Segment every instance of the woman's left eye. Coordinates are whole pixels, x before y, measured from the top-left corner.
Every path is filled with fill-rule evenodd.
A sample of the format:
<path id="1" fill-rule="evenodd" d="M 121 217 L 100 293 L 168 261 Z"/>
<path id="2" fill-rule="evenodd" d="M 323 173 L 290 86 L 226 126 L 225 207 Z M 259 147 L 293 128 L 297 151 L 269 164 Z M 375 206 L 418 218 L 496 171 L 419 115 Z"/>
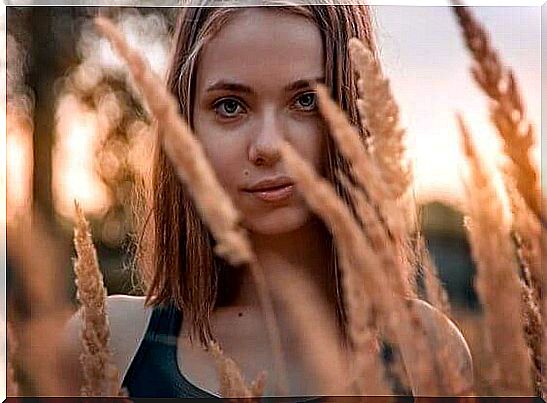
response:
<path id="1" fill-rule="evenodd" d="M 299 96 L 296 100 L 297 108 L 303 110 L 307 111 L 311 111 L 316 109 L 316 94 L 313 92 L 308 92 Z"/>

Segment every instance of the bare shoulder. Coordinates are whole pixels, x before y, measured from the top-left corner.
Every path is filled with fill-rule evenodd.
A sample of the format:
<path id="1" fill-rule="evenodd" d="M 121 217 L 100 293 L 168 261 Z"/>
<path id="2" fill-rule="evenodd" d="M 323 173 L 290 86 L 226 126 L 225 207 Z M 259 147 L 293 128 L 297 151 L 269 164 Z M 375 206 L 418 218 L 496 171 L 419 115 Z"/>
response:
<path id="1" fill-rule="evenodd" d="M 115 362 L 120 370 L 120 381 L 123 379 L 141 341 L 144 335 L 150 316 L 152 310 L 144 306 L 145 297 L 140 297 L 124 295 L 114 295 L 107 298 L 107 312 L 110 324 L 111 334 L 111 346 Z"/>
<path id="2" fill-rule="evenodd" d="M 148 322 L 150 318 L 152 309 L 144 306 L 144 297 L 131 296 L 127 295 L 112 295 L 107 298 L 106 305 L 106 311 L 110 327 L 110 345 L 113 355 L 114 362 L 120 371 L 120 384 L 123 379 L 141 341 L 144 335 Z M 70 319 L 65 327 L 65 338 L 67 346 L 75 360 L 81 350 L 80 334 L 81 328 L 81 310 L 78 310 Z"/>
<path id="3" fill-rule="evenodd" d="M 425 301 L 417 299 L 411 299 L 412 303 L 421 319 L 428 339 L 432 346 L 434 351 L 439 351 L 443 350 L 449 352 L 449 357 L 444 358 L 451 360 L 458 372 L 461 380 L 464 383 L 459 391 L 452 391 L 455 393 L 462 393 L 473 390 L 473 366 L 471 354 L 468 346 L 463 335 L 454 322 L 449 319 L 446 315 Z"/>

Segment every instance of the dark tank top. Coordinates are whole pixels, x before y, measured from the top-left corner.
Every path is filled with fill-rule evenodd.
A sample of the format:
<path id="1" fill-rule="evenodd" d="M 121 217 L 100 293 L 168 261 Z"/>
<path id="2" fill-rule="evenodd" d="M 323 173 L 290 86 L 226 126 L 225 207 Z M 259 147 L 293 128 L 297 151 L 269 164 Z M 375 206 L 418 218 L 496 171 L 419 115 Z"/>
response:
<path id="1" fill-rule="evenodd" d="M 173 398 L 181 397 L 192 398 L 215 398 L 216 396 L 190 383 L 180 371 L 177 362 L 177 339 L 182 323 L 182 313 L 172 305 L 158 305 L 154 307 L 145 335 L 123 380 L 122 386 L 127 388 L 130 397 L 150 397 Z"/>
<path id="2" fill-rule="evenodd" d="M 129 397 L 184 398 L 217 398 L 219 397 L 196 386 L 189 381 L 180 370 L 177 363 L 177 338 L 182 324 L 183 314 L 173 305 L 159 305 L 154 307 L 146 332 L 123 380 L 122 386 L 128 389 Z M 389 345 L 382 343 L 382 357 L 389 369 L 389 363 L 392 359 L 393 351 Z M 391 378 L 392 388 L 397 395 L 408 395 L 408 391 L 403 388 L 397 379 Z M 321 400 L 319 398 L 304 398 L 305 401 Z"/>

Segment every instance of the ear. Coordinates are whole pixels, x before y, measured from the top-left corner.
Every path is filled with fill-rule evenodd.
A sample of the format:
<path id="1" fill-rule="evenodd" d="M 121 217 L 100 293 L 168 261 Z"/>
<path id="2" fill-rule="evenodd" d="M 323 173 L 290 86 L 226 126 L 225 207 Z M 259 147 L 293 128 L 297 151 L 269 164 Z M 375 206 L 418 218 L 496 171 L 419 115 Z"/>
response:
<path id="1" fill-rule="evenodd" d="M 445 374 L 445 390 L 440 392 L 446 396 L 460 396 L 472 394 L 474 384 L 473 377 L 473 366 L 471 354 L 468 346 L 461 332 L 457 327 L 446 315 L 423 300 L 412 299 L 412 304 L 422 321 L 428 344 L 441 367 L 441 373 Z"/>

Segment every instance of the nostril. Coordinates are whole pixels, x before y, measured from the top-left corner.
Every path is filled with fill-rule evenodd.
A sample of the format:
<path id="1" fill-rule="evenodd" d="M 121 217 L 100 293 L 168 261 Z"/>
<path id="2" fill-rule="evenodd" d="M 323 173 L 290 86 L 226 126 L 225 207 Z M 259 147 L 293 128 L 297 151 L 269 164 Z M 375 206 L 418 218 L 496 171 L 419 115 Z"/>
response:
<path id="1" fill-rule="evenodd" d="M 269 166 L 275 164 L 281 158 L 280 149 L 276 145 L 270 144 L 261 143 L 257 143 L 252 146 L 249 151 L 249 160 L 256 166 Z"/>

